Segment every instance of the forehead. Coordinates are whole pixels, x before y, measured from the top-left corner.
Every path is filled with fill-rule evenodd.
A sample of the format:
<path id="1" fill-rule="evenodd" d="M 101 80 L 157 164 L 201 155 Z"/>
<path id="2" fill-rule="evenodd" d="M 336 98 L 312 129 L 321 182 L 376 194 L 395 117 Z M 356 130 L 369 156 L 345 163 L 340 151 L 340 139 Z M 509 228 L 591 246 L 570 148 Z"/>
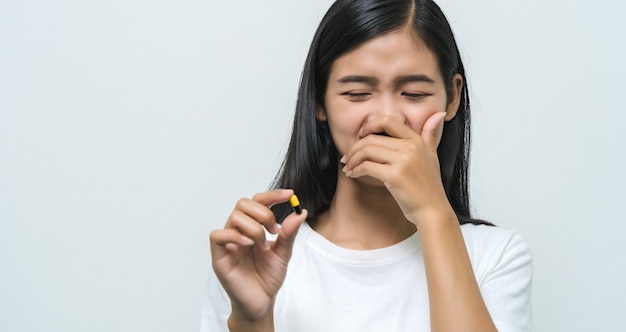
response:
<path id="1" fill-rule="evenodd" d="M 330 75 L 330 79 L 352 74 L 367 75 L 374 75 L 380 77 L 413 74 L 426 74 L 435 79 L 440 79 L 437 59 L 434 54 L 421 39 L 409 30 L 404 29 L 377 37 L 364 43 L 355 49 L 341 56 L 334 61 Z"/>

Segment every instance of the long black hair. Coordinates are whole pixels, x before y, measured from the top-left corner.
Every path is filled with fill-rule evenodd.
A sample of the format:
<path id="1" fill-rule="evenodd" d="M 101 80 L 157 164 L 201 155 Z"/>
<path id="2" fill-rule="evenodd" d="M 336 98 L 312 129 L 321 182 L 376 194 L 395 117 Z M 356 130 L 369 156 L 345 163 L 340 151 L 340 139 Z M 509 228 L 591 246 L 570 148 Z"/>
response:
<path id="1" fill-rule="evenodd" d="M 465 72 L 457 45 L 449 23 L 438 5 L 431 0 L 338 0 L 330 8 L 322 20 L 314 36 L 302 73 L 290 143 L 285 158 L 271 188 L 291 188 L 298 194 L 302 206 L 308 210 L 310 221 L 327 209 L 335 193 L 338 173 L 338 155 L 327 122 L 316 119 L 316 109 L 324 106 L 324 98 L 332 65 L 337 58 L 372 39 L 410 26 L 435 55 L 446 86 L 447 95 L 452 96 L 452 77 L 458 73 L 463 77 L 464 84 L 461 92 L 459 108 L 455 117 L 444 124 L 443 134 L 438 150 L 442 180 L 448 200 L 456 213 L 460 223 L 490 224 L 484 221 L 471 218 L 469 205 L 468 178 L 470 131 L 470 103 Z M 272 207 L 279 223 L 292 211 L 288 204 L 280 204 Z"/>

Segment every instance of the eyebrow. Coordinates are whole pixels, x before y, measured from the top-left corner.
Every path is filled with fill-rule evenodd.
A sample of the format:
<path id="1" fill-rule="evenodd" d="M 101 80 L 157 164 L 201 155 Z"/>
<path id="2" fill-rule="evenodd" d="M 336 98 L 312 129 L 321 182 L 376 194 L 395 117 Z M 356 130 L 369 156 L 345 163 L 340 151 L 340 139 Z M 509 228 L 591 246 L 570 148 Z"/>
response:
<path id="1" fill-rule="evenodd" d="M 409 83 L 418 82 L 416 83 L 423 82 L 433 84 L 435 83 L 435 81 L 427 75 L 420 74 L 418 75 L 411 75 L 401 76 L 395 79 L 393 83 L 397 86 L 400 86 Z"/>
<path id="2" fill-rule="evenodd" d="M 379 80 L 373 77 L 356 75 L 350 75 L 341 78 L 337 80 L 337 82 L 342 83 L 364 83 L 368 85 L 375 86 L 379 84 Z"/>
<path id="3" fill-rule="evenodd" d="M 427 75 L 419 74 L 417 75 L 408 75 L 397 77 L 394 81 L 394 86 L 398 87 L 408 83 L 418 82 L 423 82 L 433 84 L 436 82 Z M 350 76 L 345 76 L 337 80 L 337 82 L 342 83 L 363 83 L 372 86 L 376 86 L 379 84 L 379 80 L 373 77 L 368 76 L 354 75 L 348 75 Z"/>

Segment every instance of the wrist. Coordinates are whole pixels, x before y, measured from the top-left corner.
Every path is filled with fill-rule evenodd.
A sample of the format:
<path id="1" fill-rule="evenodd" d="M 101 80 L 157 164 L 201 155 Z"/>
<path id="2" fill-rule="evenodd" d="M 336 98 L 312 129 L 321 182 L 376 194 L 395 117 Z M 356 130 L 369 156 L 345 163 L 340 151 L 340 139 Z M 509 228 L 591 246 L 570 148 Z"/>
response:
<path id="1" fill-rule="evenodd" d="M 418 230 L 422 231 L 428 228 L 443 226 L 447 226 L 451 224 L 458 225 L 458 219 L 453 209 L 446 200 L 445 204 L 431 205 L 427 208 L 422 209 L 414 215 L 415 224 Z"/>
<path id="2" fill-rule="evenodd" d="M 238 331 L 247 332 L 274 332 L 273 315 L 273 310 L 268 310 L 263 316 L 253 319 L 247 318 L 237 310 L 233 308 L 228 320 L 228 325 L 229 331 L 234 332 Z"/>

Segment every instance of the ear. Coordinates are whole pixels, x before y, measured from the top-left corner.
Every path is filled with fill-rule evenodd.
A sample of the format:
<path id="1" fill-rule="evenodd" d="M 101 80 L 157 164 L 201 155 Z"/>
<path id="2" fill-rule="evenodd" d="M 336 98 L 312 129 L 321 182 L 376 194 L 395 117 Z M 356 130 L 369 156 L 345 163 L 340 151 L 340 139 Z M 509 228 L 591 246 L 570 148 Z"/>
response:
<path id="1" fill-rule="evenodd" d="M 457 73 L 452 78 L 452 89 L 451 94 L 448 99 L 448 104 L 446 110 L 446 114 L 444 120 L 449 121 L 453 119 L 456 115 L 458 111 L 460 103 L 461 93 L 463 89 L 463 83 L 464 85 L 463 77 Z"/>
<path id="2" fill-rule="evenodd" d="M 327 120 L 327 115 L 325 110 L 321 105 L 317 104 L 316 107 L 316 117 L 319 121 L 326 122 Z"/>

